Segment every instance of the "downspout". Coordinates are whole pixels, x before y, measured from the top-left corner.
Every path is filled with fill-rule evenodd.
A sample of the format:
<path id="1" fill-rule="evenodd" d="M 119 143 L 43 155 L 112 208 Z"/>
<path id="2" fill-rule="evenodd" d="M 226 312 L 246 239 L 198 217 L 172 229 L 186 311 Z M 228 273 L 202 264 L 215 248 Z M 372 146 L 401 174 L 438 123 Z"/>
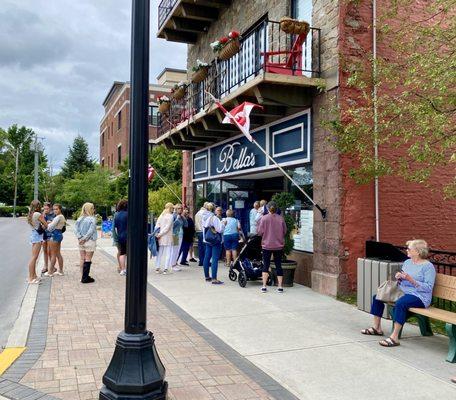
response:
<path id="1" fill-rule="evenodd" d="M 378 166 L 378 126 L 377 83 L 377 7 L 376 0 L 373 0 L 372 23 L 373 28 L 372 32 L 373 48 L 373 100 L 374 128 L 373 126 L 374 134 L 374 158 L 376 171 Z M 379 180 L 376 172 L 374 183 L 375 209 L 375 235 L 376 241 L 380 241 L 379 222 Z"/>

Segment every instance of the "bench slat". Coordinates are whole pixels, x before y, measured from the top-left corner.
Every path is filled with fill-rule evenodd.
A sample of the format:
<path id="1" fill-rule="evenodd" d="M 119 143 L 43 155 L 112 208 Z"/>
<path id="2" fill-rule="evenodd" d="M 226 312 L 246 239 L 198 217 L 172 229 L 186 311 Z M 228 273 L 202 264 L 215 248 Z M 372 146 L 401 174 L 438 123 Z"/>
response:
<path id="1" fill-rule="evenodd" d="M 420 308 L 410 308 L 409 311 L 417 314 L 426 316 L 430 318 L 446 322 L 452 324 L 456 325 L 456 313 L 450 311 L 439 309 L 434 307 L 430 307 L 426 309 Z"/>

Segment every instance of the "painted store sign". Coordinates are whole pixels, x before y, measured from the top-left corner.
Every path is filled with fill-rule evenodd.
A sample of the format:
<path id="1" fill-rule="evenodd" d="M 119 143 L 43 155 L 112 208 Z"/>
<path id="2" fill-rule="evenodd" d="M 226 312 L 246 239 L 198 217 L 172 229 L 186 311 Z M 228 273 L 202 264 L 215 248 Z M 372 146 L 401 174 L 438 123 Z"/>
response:
<path id="1" fill-rule="evenodd" d="M 193 181 L 204 180 L 209 178 L 236 175 L 242 172 L 249 172 L 262 171 L 274 168 L 266 157 L 256 145 L 247 140 L 243 134 L 207 148 L 193 153 Z M 256 141 L 281 165 L 286 166 L 306 163 L 311 161 L 311 131 L 310 110 L 302 112 L 251 132 Z"/>

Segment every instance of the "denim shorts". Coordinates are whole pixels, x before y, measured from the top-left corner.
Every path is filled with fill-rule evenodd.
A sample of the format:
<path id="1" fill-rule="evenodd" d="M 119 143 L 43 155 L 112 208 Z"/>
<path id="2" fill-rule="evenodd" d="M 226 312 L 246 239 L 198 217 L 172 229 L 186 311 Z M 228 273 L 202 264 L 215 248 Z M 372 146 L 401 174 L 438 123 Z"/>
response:
<path id="1" fill-rule="evenodd" d="M 225 249 L 230 251 L 233 250 L 237 250 L 239 239 L 239 234 L 235 233 L 236 234 L 232 234 L 224 235 L 223 238 L 223 242 Z"/>
<path id="2" fill-rule="evenodd" d="M 34 228 L 31 232 L 30 237 L 30 244 L 41 243 L 43 240 L 43 234 L 39 234 Z"/>
<path id="3" fill-rule="evenodd" d="M 61 230 L 56 229 L 50 233 L 51 237 L 50 240 L 53 242 L 62 242 L 63 238 L 63 235 Z"/>

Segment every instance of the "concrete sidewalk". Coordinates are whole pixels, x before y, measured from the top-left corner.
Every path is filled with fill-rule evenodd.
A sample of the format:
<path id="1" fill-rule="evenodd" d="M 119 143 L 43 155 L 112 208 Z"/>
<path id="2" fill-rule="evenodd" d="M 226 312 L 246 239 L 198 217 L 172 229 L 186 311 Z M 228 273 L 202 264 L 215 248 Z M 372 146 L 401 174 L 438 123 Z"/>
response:
<path id="1" fill-rule="evenodd" d="M 448 348 L 448 338 L 438 335 L 431 337 L 421 337 L 417 327 L 406 324 L 401 347 L 387 349 L 378 345 L 378 337 L 363 336 L 358 331 L 372 324 L 371 317 L 352 306 L 319 294 L 306 287 L 298 285 L 288 289 L 281 296 L 273 289 L 266 294 L 260 293 L 260 282 L 249 282 L 244 290 L 235 282 L 229 281 L 226 268 L 221 266 L 219 278 L 226 282 L 223 286 L 215 286 L 205 283 L 200 267 L 183 267 L 183 271 L 164 276 L 155 274 L 150 262 L 149 282 L 165 296 L 247 359 L 301 399 L 335 399 L 339 400 L 384 399 L 387 392 L 399 399 L 428 399 L 436 397 L 451 398 L 456 397 L 456 385 L 449 382 L 449 377 L 456 375 L 456 365 L 444 362 Z M 115 250 L 106 242 L 105 250 L 115 255 Z M 382 326 L 387 333 L 390 328 L 390 320 Z"/>

